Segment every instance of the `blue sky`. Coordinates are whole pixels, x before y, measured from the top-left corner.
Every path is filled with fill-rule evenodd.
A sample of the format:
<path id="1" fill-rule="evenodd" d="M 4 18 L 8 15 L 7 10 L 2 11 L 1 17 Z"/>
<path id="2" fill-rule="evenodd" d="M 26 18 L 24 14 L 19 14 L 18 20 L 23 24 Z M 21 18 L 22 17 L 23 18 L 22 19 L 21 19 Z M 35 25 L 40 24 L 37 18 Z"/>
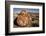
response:
<path id="1" fill-rule="evenodd" d="M 16 12 L 17 13 L 21 11 L 21 10 L 25 10 L 29 12 L 35 13 L 39 13 L 39 9 L 27 8 L 13 8 L 13 12 Z"/>

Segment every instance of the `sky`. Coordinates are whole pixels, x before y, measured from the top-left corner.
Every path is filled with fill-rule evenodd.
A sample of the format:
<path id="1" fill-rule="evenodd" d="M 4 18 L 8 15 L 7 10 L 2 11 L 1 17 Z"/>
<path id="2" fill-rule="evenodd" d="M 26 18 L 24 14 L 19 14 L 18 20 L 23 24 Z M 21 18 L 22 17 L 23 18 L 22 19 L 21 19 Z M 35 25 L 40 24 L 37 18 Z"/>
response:
<path id="1" fill-rule="evenodd" d="M 13 12 L 19 13 L 21 10 L 26 10 L 28 12 L 35 13 L 39 13 L 39 9 L 27 8 L 13 8 Z"/>

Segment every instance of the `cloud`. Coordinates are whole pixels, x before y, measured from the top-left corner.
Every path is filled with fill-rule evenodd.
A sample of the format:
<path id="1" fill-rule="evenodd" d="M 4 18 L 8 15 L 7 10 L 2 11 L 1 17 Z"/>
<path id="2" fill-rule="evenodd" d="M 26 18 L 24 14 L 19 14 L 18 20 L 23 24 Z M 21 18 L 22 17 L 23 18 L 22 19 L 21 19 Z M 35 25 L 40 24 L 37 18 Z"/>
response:
<path id="1" fill-rule="evenodd" d="M 14 12 L 18 13 L 22 10 L 26 10 L 27 12 L 38 13 L 39 13 L 39 9 L 35 9 L 31 8 L 32 9 L 26 8 L 14 8 L 13 11 Z"/>

